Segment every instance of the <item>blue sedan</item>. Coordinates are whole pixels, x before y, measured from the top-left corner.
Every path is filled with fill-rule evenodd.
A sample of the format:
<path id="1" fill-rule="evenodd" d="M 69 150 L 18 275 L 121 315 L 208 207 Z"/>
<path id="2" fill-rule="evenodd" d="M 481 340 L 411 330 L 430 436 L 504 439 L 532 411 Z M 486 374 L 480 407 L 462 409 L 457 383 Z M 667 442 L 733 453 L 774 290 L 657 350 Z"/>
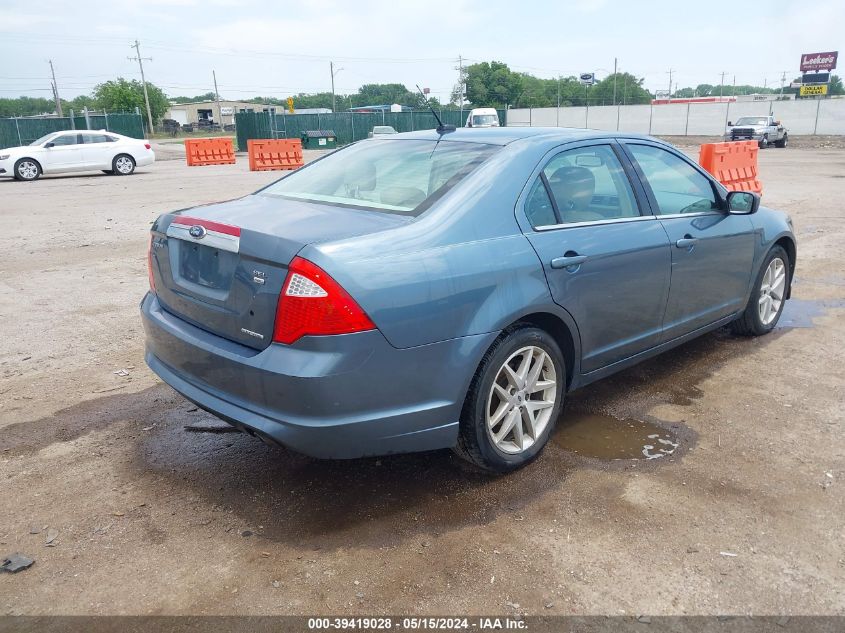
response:
<path id="1" fill-rule="evenodd" d="M 788 216 L 762 206 L 756 193 L 730 192 L 671 145 L 649 137 L 566 129 L 496 128 L 486 130 L 424 131 L 362 141 L 323 157 L 254 194 L 236 200 L 164 214 L 152 226 L 149 254 L 150 291 L 142 302 L 147 364 L 167 383 L 197 405 L 246 432 L 306 454 L 329 459 L 448 448 L 491 472 L 507 472 L 530 462 L 541 451 L 555 427 L 567 393 L 728 323 L 741 335 L 761 335 L 773 330 L 789 297 L 797 246 Z"/>

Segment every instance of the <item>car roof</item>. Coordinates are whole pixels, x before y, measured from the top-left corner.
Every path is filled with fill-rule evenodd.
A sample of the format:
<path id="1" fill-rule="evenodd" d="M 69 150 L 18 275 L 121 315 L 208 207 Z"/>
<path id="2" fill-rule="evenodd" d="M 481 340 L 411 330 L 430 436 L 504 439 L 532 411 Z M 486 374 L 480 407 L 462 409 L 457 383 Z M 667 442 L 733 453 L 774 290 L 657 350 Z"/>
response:
<path id="1" fill-rule="evenodd" d="M 459 128 L 454 131 L 440 134 L 434 129 L 397 134 L 395 138 L 400 139 L 433 140 L 443 140 L 480 143 L 498 145 L 505 145 L 518 141 L 541 144 L 556 143 L 561 143 L 602 138 L 633 138 L 657 140 L 645 135 L 614 132 L 580 128 L 532 127 L 493 127 L 489 128 Z"/>

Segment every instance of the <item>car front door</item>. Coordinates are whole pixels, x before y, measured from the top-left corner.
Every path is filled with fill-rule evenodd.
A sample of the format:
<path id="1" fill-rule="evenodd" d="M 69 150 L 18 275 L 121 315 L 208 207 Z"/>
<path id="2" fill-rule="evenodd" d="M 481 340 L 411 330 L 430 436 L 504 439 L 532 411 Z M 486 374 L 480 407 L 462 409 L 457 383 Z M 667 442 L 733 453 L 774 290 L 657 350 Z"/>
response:
<path id="1" fill-rule="evenodd" d="M 54 173 L 83 168 L 83 158 L 80 134 L 76 133 L 66 133 L 55 137 L 43 147 L 42 151 L 39 155 L 39 160 L 45 173 Z"/>
<path id="2" fill-rule="evenodd" d="M 612 140 L 574 145 L 548 158 L 519 202 L 524 214 L 520 219 L 529 240 L 542 261 L 553 299 L 573 316 L 579 330 L 582 351 L 581 372 L 589 373 L 633 355 L 657 344 L 668 293 L 671 255 L 666 231 L 653 215 L 641 213 L 641 207 L 648 209 L 640 186 L 619 146 Z"/>
<path id="3" fill-rule="evenodd" d="M 664 322 L 662 340 L 667 341 L 710 324 L 743 308 L 748 287 L 754 252 L 754 228 L 749 216 L 728 214 L 725 200 L 711 177 L 686 157 L 665 147 L 643 141 L 629 141 L 624 143 L 642 180 L 653 211 L 668 233 L 672 248 L 671 284 Z"/>

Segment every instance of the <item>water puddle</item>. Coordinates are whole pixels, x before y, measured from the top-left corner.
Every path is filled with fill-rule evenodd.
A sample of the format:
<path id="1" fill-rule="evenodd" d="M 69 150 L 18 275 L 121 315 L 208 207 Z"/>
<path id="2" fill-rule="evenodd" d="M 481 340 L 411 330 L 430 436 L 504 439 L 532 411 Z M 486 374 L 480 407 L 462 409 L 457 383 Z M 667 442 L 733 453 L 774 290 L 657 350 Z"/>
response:
<path id="1" fill-rule="evenodd" d="M 656 424 L 634 419 L 619 419 L 606 414 L 584 413 L 564 416 L 561 420 L 552 440 L 558 447 L 582 456 L 606 460 L 654 460 L 672 455 L 680 447 L 680 440 L 675 434 L 663 427 Z"/>
<path id="2" fill-rule="evenodd" d="M 824 316 L 828 308 L 840 308 L 845 307 L 845 300 L 834 299 L 830 300 L 811 300 L 791 299 L 786 301 L 785 305 L 776 329 L 797 328 L 810 328 L 814 327 L 814 319 L 821 316 Z"/>

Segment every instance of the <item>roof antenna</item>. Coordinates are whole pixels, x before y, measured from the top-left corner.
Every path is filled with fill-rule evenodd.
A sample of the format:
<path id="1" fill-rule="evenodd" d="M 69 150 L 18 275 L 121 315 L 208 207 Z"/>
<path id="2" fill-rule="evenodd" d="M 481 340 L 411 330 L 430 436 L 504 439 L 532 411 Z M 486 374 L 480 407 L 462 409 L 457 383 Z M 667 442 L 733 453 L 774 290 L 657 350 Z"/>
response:
<path id="1" fill-rule="evenodd" d="M 416 86 L 424 100 L 425 105 L 428 107 L 438 122 L 438 126 L 435 130 L 440 134 L 456 131 L 456 127 L 450 124 L 445 126 L 437 113 L 431 105 L 429 101 L 425 96 L 418 84 Z"/>

